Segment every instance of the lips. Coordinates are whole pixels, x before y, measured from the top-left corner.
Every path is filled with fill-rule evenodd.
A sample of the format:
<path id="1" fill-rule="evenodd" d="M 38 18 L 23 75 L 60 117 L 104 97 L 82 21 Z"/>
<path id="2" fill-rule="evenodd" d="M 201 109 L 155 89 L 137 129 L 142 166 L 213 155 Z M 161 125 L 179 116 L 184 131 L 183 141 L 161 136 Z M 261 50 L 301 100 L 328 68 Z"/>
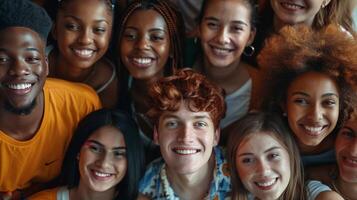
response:
<path id="1" fill-rule="evenodd" d="M 235 50 L 231 48 L 223 48 L 214 46 L 210 46 L 212 51 L 214 55 L 221 57 L 227 56 L 233 51 Z"/>
<path id="2" fill-rule="evenodd" d="M 19 95 L 23 95 L 27 94 L 31 91 L 32 87 L 35 84 L 30 83 L 26 83 L 26 82 L 24 83 L 9 83 L 1 84 L 5 87 L 8 88 L 11 92 L 16 94 Z"/>
<path id="3" fill-rule="evenodd" d="M 188 148 L 184 148 L 178 147 L 180 148 L 173 148 L 172 151 L 177 154 L 180 155 L 191 155 L 201 152 L 201 150 L 200 149 Z"/>
<path id="4" fill-rule="evenodd" d="M 343 157 L 342 160 L 345 166 L 353 168 L 357 168 L 357 158 L 353 157 Z"/>
<path id="5" fill-rule="evenodd" d="M 76 56 L 82 58 L 87 59 L 92 57 L 96 51 L 94 49 L 86 48 L 72 48 L 73 51 Z"/>
<path id="6" fill-rule="evenodd" d="M 259 189 L 264 190 L 268 190 L 272 189 L 273 186 L 277 183 L 278 179 L 279 178 L 273 178 L 275 179 L 263 180 L 254 182 L 254 183 Z"/>
<path id="7" fill-rule="evenodd" d="M 146 68 L 152 65 L 154 61 L 154 59 L 150 57 L 134 57 L 130 59 L 131 63 L 136 66 L 140 68 Z"/>
<path id="8" fill-rule="evenodd" d="M 318 136 L 322 134 L 324 130 L 327 126 L 328 125 L 306 125 L 300 124 L 300 126 L 304 131 L 306 133 L 311 136 Z"/>
<path id="9" fill-rule="evenodd" d="M 302 5 L 297 4 L 288 2 L 281 2 L 280 4 L 283 8 L 287 10 L 294 11 L 300 10 L 304 8 L 304 6 Z"/>
<path id="10" fill-rule="evenodd" d="M 101 181 L 106 181 L 110 179 L 115 175 L 111 173 L 102 172 L 97 170 L 90 170 L 92 175 L 94 178 L 95 179 Z"/>

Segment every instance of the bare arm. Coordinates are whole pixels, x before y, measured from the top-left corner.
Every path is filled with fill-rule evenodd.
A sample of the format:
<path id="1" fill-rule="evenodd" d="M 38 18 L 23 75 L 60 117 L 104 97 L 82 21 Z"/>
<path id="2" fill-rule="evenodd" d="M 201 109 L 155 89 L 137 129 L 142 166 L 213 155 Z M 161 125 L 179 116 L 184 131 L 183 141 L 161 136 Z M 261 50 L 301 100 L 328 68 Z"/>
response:
<path id="1" fill-rule="evenodd" d="M 321 192 L 316 198 L 316 200 L 344 200 L 343 197 L 342 197 L 337 193 L 333 191 L 324 191 L 326 192 Z"/>

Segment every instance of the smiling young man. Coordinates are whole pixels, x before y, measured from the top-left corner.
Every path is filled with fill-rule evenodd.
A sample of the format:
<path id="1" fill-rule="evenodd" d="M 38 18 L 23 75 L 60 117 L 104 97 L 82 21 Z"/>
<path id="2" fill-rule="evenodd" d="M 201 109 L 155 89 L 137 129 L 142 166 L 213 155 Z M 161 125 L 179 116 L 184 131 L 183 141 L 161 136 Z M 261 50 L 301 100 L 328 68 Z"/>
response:
<path id="1" fill-rule="evenodd" d="M 65 151 L 70 141 L 72 134 L 80 119 L 90 112 L 101 107 L 98 97 L 88 86 L 74 84 L 54 79 L 45 80 L 48 73 L 48 66 L 45 51 L 46 39 L 51 27 L 51 20 L 43 9 L 26 0 L 1 0 L 0 5 L 0 164 L 0 199 L 10 196 L 14 199 L 20 198 L 28 192 L 34 191 L 43 184 L 56 178 L 60 171 Z"/>
<path id="2" fill-rule="evenodd" d="M 225 112 L 225 104 L 221 89 L 211 83 L 202 75 L 188 69 L 178 71 L 172 76 L 161 79 L 153 85 L 150 94 L 152 107 L 148 114 L 155 121 L 154 136 L 154 140 L 160 147 L 162 157 L 152 162 L 141 181 L 139 188 L 143 199 L 147 198 L 152 199 L 188 199 L 192 200 L 199 199 L 224 199 L 229 197 L 231 188 L 227 165 L 222 150 L 215 146 L 218 144 L 220 132 L 219 127 L 219 123 Z"/>

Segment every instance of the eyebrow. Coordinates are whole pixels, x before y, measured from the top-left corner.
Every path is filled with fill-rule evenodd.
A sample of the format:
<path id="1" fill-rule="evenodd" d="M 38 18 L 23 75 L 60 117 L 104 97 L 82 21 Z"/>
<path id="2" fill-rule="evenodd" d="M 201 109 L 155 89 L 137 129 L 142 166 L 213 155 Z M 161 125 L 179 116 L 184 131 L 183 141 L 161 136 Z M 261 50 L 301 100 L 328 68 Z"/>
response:
<path id="1" fill-rule="evenodd" d="M 149 32 L 160 31 L 161 31 L 166 33 L 167 31 L 163 28 L 153 28 L 149 29 Z M 138 28 L 133 26 L 128 26 L 124 28 L 127 29 L 132 29 L 138 31 Z"/>
<path id="2" fill-rule="evenodd" d="M 86 142 L 94 143 L 102 147 L 103 149 L 104 147 L 105 146 L 101 143 L 95 140 L 87 140 Z M 123 146 L 119 147 L 115 147 L 111 149 L 113 150 L 126 150 L 126 147 L 121 147 Z"/>
<path id="3" fill-rule="evenodd" d="M 274 150 L 278 149 L 282 149 L 283 148 L 276 146 L 274 146 L 264 151 L 264 153 L 267 153 Z M 253 155 L 253 153 L 242 153 L 240 154 L 236 157 L 240 157 L 249 155 Z"/>
<path id="4" fill-rule="evenodd" d="M 78 21 L 82 21 L 83 20 L 77 17 L 78 16 L 70 15 L 66 15 L 63 17 L 68 18 L 73 18 Z M 100 22 L 104 22 L 108 23 L 108 21 L 104 19 L 99 19 L 94 21 L 98 23 Z"/>
<path id="5" fill-rule="evenodd" d="M 25 47 L 27 48 L 23 48 L 27 51 L 35 51 L 39 53 L 40 53 L 39 49 L 32 47 Z M 7 52 L 7 49 L 4 48 L 0 48 L 0 51 L 5 52 Z"/>
<path id="6" fill-rule="evenodd" d="M 239 20 L 234 20 L 229 23 L 232 23 L 241 25 L 250 26 L 248 24 L 243 21 Z M 214 17 L 205 17 L 204 20 L 208 20 L 217 21 L 217 22 L 220 20 Z"/>
<path id="7" fill-rule="evenodd" d="M 308 97 L 310 97 L 310 95 L 304 92 L 297 91 L 299 92 L 293 92 L 292 95 L 302 95 Z M 334 93 L 326 93 L 322 95 L 322 97 L 335 96 L 338 98 L 340 97 L 336 94 Z"/>

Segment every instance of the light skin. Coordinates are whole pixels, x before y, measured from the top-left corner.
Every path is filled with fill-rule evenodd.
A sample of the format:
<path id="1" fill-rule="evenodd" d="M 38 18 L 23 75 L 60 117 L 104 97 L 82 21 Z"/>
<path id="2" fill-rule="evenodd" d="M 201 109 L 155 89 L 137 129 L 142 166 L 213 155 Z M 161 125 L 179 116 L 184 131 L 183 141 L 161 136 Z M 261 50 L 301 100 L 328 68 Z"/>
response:
<path id="1" fill-rule="evenodd" d="M 292 1 L 284 0 L 270 0 L 271 6 L 274 12 L 274 26 L 275 30 L 279 30 L 281 28 L 286 25 L 294 25 L 301 24 L 309 26 L 312 26 L 314 20 L 317 13 L 322 9 L 329 4 L 331 0 L 296 0 Z"/>
<path id="2" fill-rule="evenodd" d="M 294 134 L 300 150 L 303 154 L 309 154 L 318 153 L 332 148 L 333 144 L 333 138 L 328 137 L 335 128 L 339 117 L 339 100 L 340 102 L 338 86 L 335 81 L 327 75 L 317 72 L 308 72 L 299 76 L 294 80 L 290 84 L 287 91 L 287 99 L 285 103 L 285 110 L 290 128 Z"/>
<path id="3" fill-rule="evenodd" d="M 199 35 L 204 55 L 203 62 L 204 66 L 203 70 L 208 77 L 224 89 L 228 94 L 234 92 L 239 88 L 249 79 L 249 75 L 240 59 L 245 47 L 250 45 L 253 42 L 255 34 L 255 28 L 251 26 L 251 10 L 249 4 L 241 0 L 230 0 L 226 1 L 210 0 L 206 8 L 202 21 L 199 26 Z"/>
<path id="4" fill-rule="evenodd" d="M 336 182 L 336 185 L 345 197 L 352 199 L 357 196 L 357 138 L 356 140 L 357 132 L 357 119 L 355 118 L 345 123 L 344 127 L 340 131 L 337 137 L 335 146 L 336 156 L 337 161 L 339 170 L 339 176 Z"/>
<path id="5" fill-rule="evenodd" d="M 14 139 L 24 141 L 32 138 L 38 129 L 42 119 L 44 107 L 43 91 L 42 91 L 48 72 L 48 66 L 44 51 L 45 43 L 38 34 L 30 29 L 22 27 L 11 27 L 0 31 L 0 81 L 1 85 L 0 90 L 0 126 L 2 131 Z M 36 103 L 29 113 L 23 114 L 14 113 L 5 108 L 5 103 L 18 110 L 28 107 L 34 100 Z M 9 122 L 17 122 L 15 123 L 7 123 Z"/>
<path id="6" fill-rule="evenodd" d="M 80 179 L 78 188 L 76 188 L 70 191 L 70 195 L 71 199 L 112 199 L 116 193 L 116 185 L 122 180 L 125 175 L 127 170 L 126 147 L 123 134 L 117 128 L 110 125 L 101 127 L 90 136 L 82 147 L 78 156 Z"/>
<path id="7" fill-rule="evenodd" d="M 257 198 L 269 200 L 279 198 L 286 188 L 289 182 L 291 174 L 290 167 L 289 155 L 286 149 L 280 144 L 278 140 L 269 133 L 259 132 L 261 133 L 253 133 L 245 137 L 238 146 L 236 154 L 237 155 L 236 160 L 237 172 L 245 188 Z"/>
<path id="8" fill-rule="evenodd" d="M 188 109 L 187 104 L 183 102 L 180 106 L 179 110 L 175 112 L 165 111 L 163 113 L 160 117 L 158 125 L 155 129 L 154 136 L 155 142 L 159 144 L 161 152 L 166 164 L 167 168 L 166 168 L 169 181 L 175 192 L 177 194 L 183 199 L 203 199 L 209 190 L 209 184 L 213 177 L 214 161 L 213 147 L 217 145 L 219 138 L 219 130 L 215 129 L 211 118 L 208 112 L 193 112 Z"/>

